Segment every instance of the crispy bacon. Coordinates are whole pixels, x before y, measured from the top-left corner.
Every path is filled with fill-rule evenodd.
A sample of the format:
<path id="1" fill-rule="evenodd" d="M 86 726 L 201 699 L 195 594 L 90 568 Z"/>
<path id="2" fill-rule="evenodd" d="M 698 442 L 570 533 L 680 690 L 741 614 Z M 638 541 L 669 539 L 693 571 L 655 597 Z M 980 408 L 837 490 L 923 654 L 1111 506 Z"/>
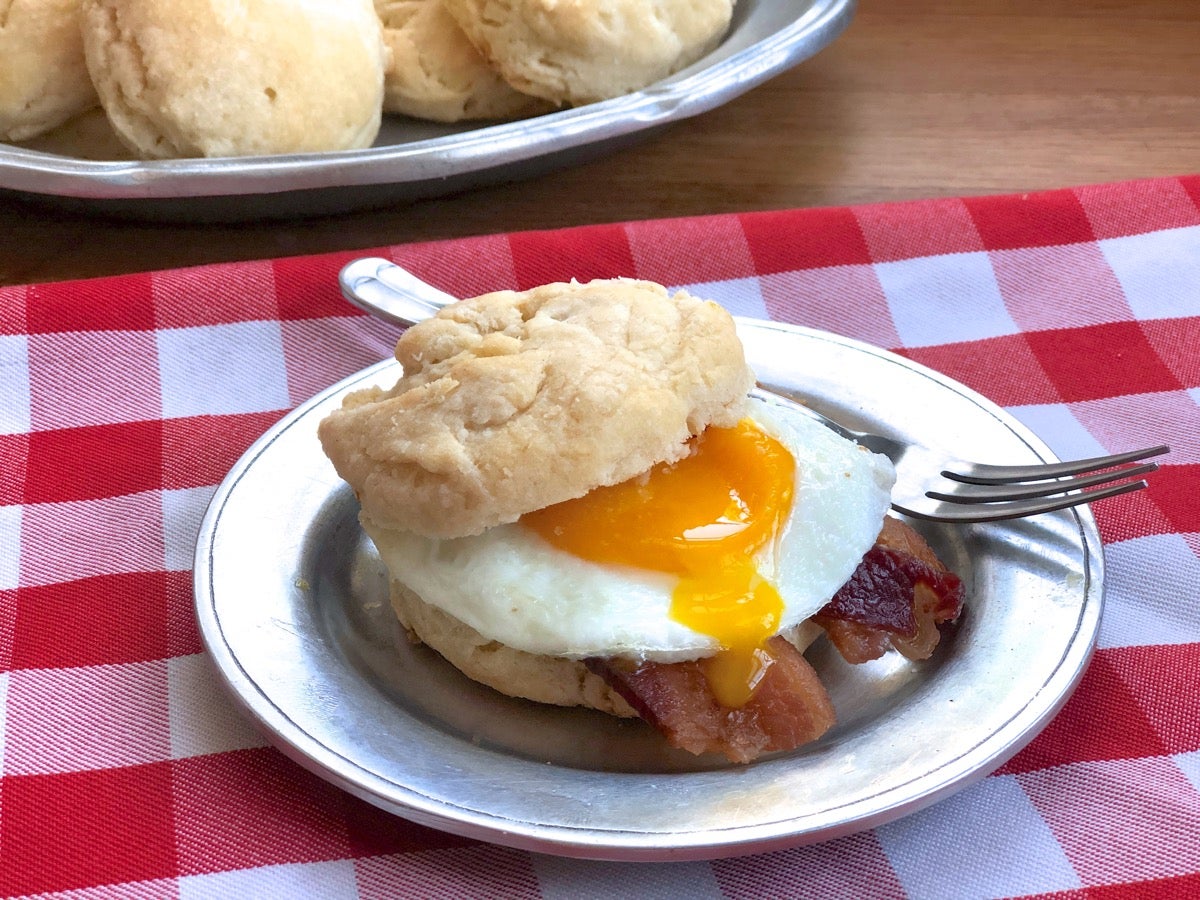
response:
<path id="1" fill-rule="evenodd" d="M 746 763 L 767 752 L 793 749 L 818 738 L 836 722 L 832 704 L 815 671 L 796 647 L 778 635 L 766 644 L 771 661 L 749 701 L 741 707 L 724 706 L 716 700 L 705 674 L 703 660 L 670 664 L 594 658 L 585 661 L 589 669 L 601 677 L 673 745 L 694 753 L 720 752 L 735 763 Z M 880 657 L 891 646 L 912 660 L 929 658 L 940 639 L 938 624 L 958 618 L 964 595 L 962 581 L 945 567 L 921 536 L 899 520 L 888 517 L 877 540 L 847 583 L 814 618 L 848 662 L 859 663 Z"/>
<path id="2" fill-rule="evenodd" d="M 851 578 L 812 619 L 825 630 L 831 641 L 848 662 L 856 664 L 880 657 L 891 646 L 910 659 L 924 659 L 930 656 L 940 640 L 939 623 L 956 620 L 961 610 L 964 592 L 961 580 L 947 569 L 918 534 L 899 520 L 887 518 L 876 544 L 868 552 Z"/>
<path id="3" fill-rule="evenodd" d="M 715 698 L 703 670 L 703 660 L 670 664 L 594 658 L 586 661 L 588 668 L 605 679 L 648 722 L 658 729 L 672 745 L 696 753 L 719 752 L 735 763 L 746 763 L 766 752 L 793 749 L 822 735 L 836 721 L 831 701 L 810 664 L 794 646 L 781 637 L 774 637 L 765 645 L 771 659 L 750 701 L 738 708 L 723 707 Z"/>

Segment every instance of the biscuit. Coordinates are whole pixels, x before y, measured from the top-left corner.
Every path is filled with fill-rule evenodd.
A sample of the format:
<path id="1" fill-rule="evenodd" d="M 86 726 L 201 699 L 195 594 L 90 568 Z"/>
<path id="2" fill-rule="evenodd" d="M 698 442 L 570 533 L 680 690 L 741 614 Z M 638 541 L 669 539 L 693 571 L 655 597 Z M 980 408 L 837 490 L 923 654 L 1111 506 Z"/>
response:
<path id="1" fill-rule="evenodd" d="M 502 291 L 453 304 L 401 335 L 395 351 L 405 373 L 391 389 L 373 388 L 351 394 L 319 426 L 320 440 L 341 477 L 353 487 L 367 516 L 380 525 L 440 538 L 474 535 L 494 525 L 515 521 L 523 514 L 641 474 L 659 462 L 674 461 L 686 453 L 686 441 L 709 425 L 731 426 L 742 416 L 753 379 L 731 316 L 718 305 L 649 282 L 617 279 L 545 285 L 523 293 Z"/>
<path id="2" fill-rule="evenodd" d="M 412 640 L 425 644 L 469 678 L 507 695 L 559 706 L 581 706 L 621 717 L 634 717 L 638 714 L 603 678 L 590 671 L 583 661 L 531 653 L 513 648 L 489 639 L 450 614 L 426 602 L 397 580 L 391 580 L 392 608 Z M 783 632 L 782 636 L 803 653 L 822 633 L 821 628 L 808 620 Z"/>
<path id="3" fill-rule="evenodd" d="M 714 47 L 729 28 L 734 0 L 444 0 L 447 8 L 485 58 L 518 90 L 556 102 L 578 105 L 622 95 L 645 87 L 694 62 Z"/>
<path id="4" fill-rule="evenodd" d="M 79 0 L 4 0 L 0 5 L 0 140 L 9 141 L 27 140 L 54 128 L 77 114 L 95 106 L 98 100 L 86 67 L 80 28 Z"/>
<path id="5" fill-rule="evenodd" d="M 399 582 L 394 579 L 391 583 L 391 600 L 394 611 L 412 638 L 430 647 L 466 676 L 507 695 L 559 706 L 583 706 L 621 717 L 635 717 L 637 712 L 600 677 L 590 672 L 583 661 L 533 654 L 490 640 L 471 627 L 437 607 L 426 603 Z"/>
<path id="6" fill-rule="evenodd" d="M 87 64 L 105 110 L 120 139 L 142 158 L 213 157 L 351 149 L 370 146 L 379 130 L 387 53 L 372 0 L 339 0 L 335 3 L 289 2 L 285 0 L 82 0 L 82 31 Z"/>
<path id="7" fill-rule="evenodd" d="M 520 93 L 503 80 L 478 52 L 439 0 L 375 0 L 375 7 L 383 25 L 384 39 L 392 54 L 392 63 L 386 74 L 383 107 L 385 113 L 394 113 L 440 122 L 454 122 L 466 120 L 500 120 L 539 114 L 554 109 L 553 105 L 544 100 Z"/>

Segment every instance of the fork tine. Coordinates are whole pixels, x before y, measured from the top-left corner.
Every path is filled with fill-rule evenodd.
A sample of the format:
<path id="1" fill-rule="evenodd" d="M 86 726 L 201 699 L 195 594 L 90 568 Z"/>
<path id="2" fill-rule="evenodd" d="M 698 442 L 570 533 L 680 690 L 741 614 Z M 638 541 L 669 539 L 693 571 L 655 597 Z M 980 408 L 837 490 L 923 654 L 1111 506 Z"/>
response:
<path id="1" fill-rule="evenodd" d="M 961 489 L 950 493 L 928 491 L 925 495 L 933 499 L 959 504 L 1010 501 L 1042 497 L 1080 490 L 1148 474 L 1159 469 L 1156 463 L 1146 463 L 1136 466 L 1107 471 L 1080 477 L 1020 484 L 968 484 Z"/>
<path id="2" fill-rule="evenodd" d="M 1025 517 L 1068 508 L 1143 489 L 1149 485 L 1146 481 L 1140 480 L 1097 489 L 1048 498 L 1040 498 L 988 504 L 977 504 L 955 508 L 941 508 L 934 512 L 924 512 L 893 503 L 894 510 L 913 518 L 960 524 L 980 523 Z"/>
<path id="3" fill-rule="evenodd" d="M 1169 452 L 1167 444 L 1106 456 L 1058 463 L 1020 466 L 973 465 L 969 472 L 957 473 L 946 471 L 940 472 L 943 476 L 959 482 L 975 484 L 1000 484 L 1056 478 L 1080 474 L 1137 461 Z"/>

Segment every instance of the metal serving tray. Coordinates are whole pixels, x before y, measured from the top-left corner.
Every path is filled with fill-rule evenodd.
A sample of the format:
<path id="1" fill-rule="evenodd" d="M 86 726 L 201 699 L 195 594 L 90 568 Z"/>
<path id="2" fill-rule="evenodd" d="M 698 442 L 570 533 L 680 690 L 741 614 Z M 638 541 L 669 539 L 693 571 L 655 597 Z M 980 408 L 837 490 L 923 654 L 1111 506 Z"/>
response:
<path id="1" fill-rule="evenodd" d="M 713 109 L 819 52 L 848 26 L 856 0 L 739 0 L 727 38 L 712 53 L 670 78 L 627 96 L 529 119 L 483 127 L 438 125 L 395 116 L 387 117 L 374 146 L 364 150 L 255 157 L 142 161 L 118 159 L 95 121 L 19 146 L 0 144 L 0 189 L 73 207 L 121 215 L 198 221 L 327 214 L 443 195 L 486 184 L 521 179 L 581 162 L 638 139 L 665 125 Z"/>

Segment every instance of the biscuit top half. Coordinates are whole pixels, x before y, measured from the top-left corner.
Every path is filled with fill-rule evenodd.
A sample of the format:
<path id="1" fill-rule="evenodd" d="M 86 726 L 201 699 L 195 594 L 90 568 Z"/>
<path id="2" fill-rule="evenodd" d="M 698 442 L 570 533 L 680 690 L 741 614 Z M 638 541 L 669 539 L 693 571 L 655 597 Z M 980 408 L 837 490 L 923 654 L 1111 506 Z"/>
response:
<path id="1" fill-rule="evenodd" d="M 379 525 L 446 539 L 474 534 L 542 507 L 578 497 L 599 486 L 616 484 L 685 454 L 687 440 L 709 425 L 731 426 L 742 416 L 753 379 L 731 316 L 718 305 L 644 281 L 619 279 L 545 285 L 526 292 L 496 292 L 456 303 L 404 333 L 395 350 L 405 372 L 391 389 L 373 388 L 353 393 L 319 425 L 320 440 L 341 477 L 352 486 L 366 515 Z"/>

